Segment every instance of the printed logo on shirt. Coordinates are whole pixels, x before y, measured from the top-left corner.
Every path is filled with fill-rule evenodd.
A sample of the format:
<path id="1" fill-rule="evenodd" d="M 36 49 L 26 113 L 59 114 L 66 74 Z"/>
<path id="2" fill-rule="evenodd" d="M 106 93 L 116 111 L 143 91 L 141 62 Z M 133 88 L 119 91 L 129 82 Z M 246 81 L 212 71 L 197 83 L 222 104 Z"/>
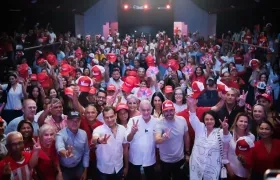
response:
<path id="1" fill-rule="evenodd" d="M 247 151 L 249 149 L 247 148 L 242 148 L 242 146 L 238 146 L 238 149 L 241 151 Z"/>
<path id="2" fill-rule="evenodd" d="M 89 86 L 89 83 L 84 82 L 86 81 L 81 81 L 80 85 L 83 86 Z"/>

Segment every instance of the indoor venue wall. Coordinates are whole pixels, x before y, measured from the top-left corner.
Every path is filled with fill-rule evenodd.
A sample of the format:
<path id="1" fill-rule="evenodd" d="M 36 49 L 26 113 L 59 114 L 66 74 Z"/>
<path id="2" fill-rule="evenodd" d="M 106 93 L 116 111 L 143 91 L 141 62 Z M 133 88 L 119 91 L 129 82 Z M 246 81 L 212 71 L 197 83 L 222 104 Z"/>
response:
<path id="1" fill-rule="evenodd" d="M 72 33 L 75 33 L 75 29 L 74 14 L 70 12 L 60 12 L 37 10 L 39 11 L 20 11 L 16 12 L 10 11 L 6 10 L 8 11 L 2 11 L 0 14 L 3 17 L 10 17 L 8 18 L 2 18 L 0 31 L 4 31 L 9 32 L 10 35 L 12 35 L 15 29 L 18 29 L 20 23 L 24 23 L 24 28 L 26 32 L 29 29 L 34 27 L 34 26 L 37 22 L 40 23 L 40 27 L 46 27 L 47 23 L 51 23 L 51 25 L 56 33 L 64 32 L 69 31 Z"/>
<path id="2" fill-rule="evenodd" d="M 191 32 L 199 31 L 200 35 L 207 36 L 216 33 L 216 21 L 217 17 L 216 14 L 210 14 L 206 11 L 198 7 L 195 3 L 190 0 L 174 0 L 173 5 L 174 3 L 174 21 L 179 22 L 183 22 L 188 25 L 188 31 Z"/>
<path id="3" fill-rule="evenodd" d="M 100 0 L 93 6 L 87 10 L 84 14 L 84 33 L 92 35 L 97 34 L 103 34 L 103 25 L 105 25 L 108 21 L 108 23 L 115 22 L 118 20 L 118 14 L 117 7 L 118 9 L 119 0 Z"/>
<path id="4" fill-rule="evenodd" d="M 126 34 L 138 36 L 140 36 L 142 32 L 144 33 L 146 37 L 150 35 L 151 35 L 152 39 L 158 32 L 159 31 L 166 31 L 169 37 L 173 37 L 173 24 L 174 20 L 173 15 L 173 11 L 171 10 L 156 10 L 158 9 L 150 10 L 134 10 L 132 9 L 128 10 L 124 10 L 120 7 L 119 18 L 119 31 L 122 36 Z"/>
<path id="5" fill-rule="evenodd" d="M 75 29 L 76 35 L 78 34 L 85 35 L 85 30 L 84 17 L 85 16 L 76 14 L 75 17 Z"/>

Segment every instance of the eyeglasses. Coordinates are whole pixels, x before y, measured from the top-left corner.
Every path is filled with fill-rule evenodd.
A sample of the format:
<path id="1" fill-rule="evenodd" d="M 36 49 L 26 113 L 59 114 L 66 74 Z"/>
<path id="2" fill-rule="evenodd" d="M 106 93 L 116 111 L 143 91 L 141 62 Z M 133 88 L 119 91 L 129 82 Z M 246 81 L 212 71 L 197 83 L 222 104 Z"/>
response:
<path id="1" fill-rule="evenodd" d="M 184 94 L 180 93 L 175 93 L 176 96 L 182 96 Z"/>

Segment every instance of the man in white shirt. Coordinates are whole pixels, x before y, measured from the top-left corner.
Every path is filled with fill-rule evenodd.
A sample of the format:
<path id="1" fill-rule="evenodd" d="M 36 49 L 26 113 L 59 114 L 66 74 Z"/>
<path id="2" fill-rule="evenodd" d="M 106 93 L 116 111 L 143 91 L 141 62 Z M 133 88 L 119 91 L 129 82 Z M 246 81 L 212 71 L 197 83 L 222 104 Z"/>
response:
<path id="1" fill-rule="evenodd" d="M 156 147 L 154 137 L 154 130 L 157 123 L 158 119 L 151 116 L 152 108 L 150 101 L 146 100 L 142 100 L 139 109 L 142 115 L 131 118 L 128 123 L 127 127 L 127 141 L 130 142 L 129 155 L 129 168 L 128 179 L 141 180 L 141 173 L 140 168 L 143 167 L 145 172 L 146 180 L 152 180 L 156 179 L 155 174 L 156 153 L 155 152 Z"/>
<path id="2" fill-rule="evenodd" d="M 96 146 L 96 155 L 98 174 L 99 180 L 107 180 L 111 179 L 120 180 L 127 175 L 128 168 L 128 144 L 125 137 L 126 133 L 125 127 L 116 123 L 117 115 L 113 107 L 108 107 L 104 107 L 103 116 L 105 124 L 102 125 L 93 130 L 93 134 L 92 141 Z"/>
<path id="3" fill-rule="evenodd" d="M 167 99 L 162 105 L 162 112 L 164 116 L 163 120 L 158 121 L 155 131 L 155 140 L 158 145 L 161 163 L 161 168 L 162 180 L 169 180 L 171 176 L 173 180 L 178 180 L 187 179 L 184 174 L 181 168 L 189 159 L 190 151 L 190 144 L 187 124 L 185 119 L 180 116 L 175 116 L 175 110 L 173 102 Z M 184 152 L 185 149 L 185 154 Z"/>

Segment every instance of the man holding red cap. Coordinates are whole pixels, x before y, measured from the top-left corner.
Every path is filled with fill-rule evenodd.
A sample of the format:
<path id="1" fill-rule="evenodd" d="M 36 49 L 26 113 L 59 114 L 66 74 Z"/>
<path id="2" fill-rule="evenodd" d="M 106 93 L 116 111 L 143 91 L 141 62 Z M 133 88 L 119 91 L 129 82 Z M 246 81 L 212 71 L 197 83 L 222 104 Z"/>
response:
<path id="1" fill-rule="evenodd" d="M 155 130 L 155 140 L 158 145 L 159 149 L 161 164 L 162 180 L 168 180 L 171 175 L 173 180 L 179 180 L 186 179 L 181 169 L 182 166 L 189 160 L 190 150 L 190 141 L 188 131 L 188 127 L 186 121 L 183 117 L 177 116 L 175 114 L 175 108 L 173 102 L 169 100 L 165 100 L 162 105 L 162 112 L 165 118 L 157 123 Z"/>

